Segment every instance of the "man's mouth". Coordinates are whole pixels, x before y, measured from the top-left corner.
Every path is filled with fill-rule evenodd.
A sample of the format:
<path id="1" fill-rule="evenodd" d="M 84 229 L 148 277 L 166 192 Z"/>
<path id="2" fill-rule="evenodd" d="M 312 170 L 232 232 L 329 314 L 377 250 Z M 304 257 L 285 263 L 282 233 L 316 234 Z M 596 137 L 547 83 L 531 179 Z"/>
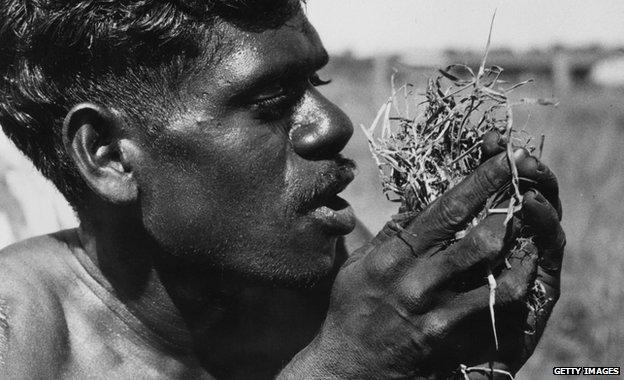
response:
<path id="1" fill-rule="evenodd" d="M 355 164 L 350 160 L 340 157 L 336 159 L 337 168 L 323 176 L 323 180 L 315 189 L 307 208 L 313 218 L 319 222 L 329 233 L 341 235 L 347 234 L 353 230 L 355 226 L 355 216 L 352 208 L 347 201 L 338 196 L 354 179 L 354 174 Z"/>
<path id="2" fill-rule="evenodd" d="M 322 224 L 323 227 L 329 232 L 341 235 L 350 233 L 355 227 L 356 219 L 352 208 L 347 201 L 336 195 L 328 199 L 326 203 L 318 207 L 311 212 L 311 216 Z"/>

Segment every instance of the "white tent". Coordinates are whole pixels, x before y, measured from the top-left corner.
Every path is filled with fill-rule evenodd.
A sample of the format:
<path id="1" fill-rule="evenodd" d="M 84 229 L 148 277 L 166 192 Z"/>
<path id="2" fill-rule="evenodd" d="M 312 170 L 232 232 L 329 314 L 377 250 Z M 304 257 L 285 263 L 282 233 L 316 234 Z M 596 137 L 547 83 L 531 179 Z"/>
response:
<path id="1" fill-rule="evenodd" d="M 602 86 L 611 87 L 620 87 L 624 86 L 624 55 L 622 56 L 618 56 L 605 59 L 595 64 L 590 74 L 593 82 Z"/>

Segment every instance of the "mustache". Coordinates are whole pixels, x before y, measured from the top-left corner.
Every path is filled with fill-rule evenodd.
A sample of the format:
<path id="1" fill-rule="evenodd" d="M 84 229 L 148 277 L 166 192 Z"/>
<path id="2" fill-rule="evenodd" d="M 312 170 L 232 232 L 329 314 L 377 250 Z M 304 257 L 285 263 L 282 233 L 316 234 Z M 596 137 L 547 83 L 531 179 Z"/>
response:
<path id="1" fill-rule="evenodd" d="M 331 161 L 324 171 L 320 172 L 312 179 L 311 183 L 307 183 L 304 189 L 298 193 L 298 211 L 308 211 L 318 207 L 326 201 L 341 192 L 351 183 L 354 178 L 354 172 L 357 168 L 356 163 L 350 159 L 339 155 Z"/>

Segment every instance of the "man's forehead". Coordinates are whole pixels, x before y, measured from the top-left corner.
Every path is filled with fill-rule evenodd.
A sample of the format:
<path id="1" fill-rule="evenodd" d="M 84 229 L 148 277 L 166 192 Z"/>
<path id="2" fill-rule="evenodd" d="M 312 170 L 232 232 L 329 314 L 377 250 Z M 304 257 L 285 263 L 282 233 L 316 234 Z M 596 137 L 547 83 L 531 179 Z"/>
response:
<path id="1" fill-rule="evenodd" d="M 315 30 L 302 13 L 290 19 L 281 27 L 256 33 L 242 30 L 232 25 L 226 24 L 221 27 L 220 33 L 224 36 L 227 53 L 221 56 L 219 60 L 215 65 L 213 73 L 220 84 L 247 87 L 261 81 L 265 77 L 269 77 L 274 74 L 299 71 L 313 72 L 327 63 L 327 54 Z"/>

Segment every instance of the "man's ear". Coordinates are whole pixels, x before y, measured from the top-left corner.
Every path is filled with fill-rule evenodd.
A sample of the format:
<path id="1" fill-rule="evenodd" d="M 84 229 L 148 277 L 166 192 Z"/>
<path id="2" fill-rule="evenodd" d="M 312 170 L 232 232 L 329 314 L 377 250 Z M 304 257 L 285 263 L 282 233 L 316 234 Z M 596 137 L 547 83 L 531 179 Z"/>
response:
<path id="1" fill-rule="evenodd" d="M 136 181 L 133 175 L 131 158 L 135 155 L 130 151 L 134 145 L 125 143 L 121 120 L 108 109 L 91 103 L 81 103 L 70 110 L 64 120 L 62 134 L 64 147 L 74 162 L 84 180 L 97 195 L 109 202 L 117 204 L 131 203 L 137 199 L 138 189 Z"/>

